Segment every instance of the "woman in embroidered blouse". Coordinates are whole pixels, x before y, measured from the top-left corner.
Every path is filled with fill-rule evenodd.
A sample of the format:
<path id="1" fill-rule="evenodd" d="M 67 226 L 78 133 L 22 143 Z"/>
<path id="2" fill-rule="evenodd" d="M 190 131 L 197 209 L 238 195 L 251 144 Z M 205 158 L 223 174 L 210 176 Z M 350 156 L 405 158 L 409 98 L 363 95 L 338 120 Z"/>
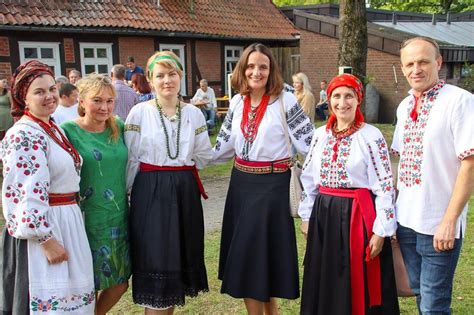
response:
<path id="1" fill-rule="evenodd" d="M 127 185 L 131 189 L 131 244 L 133 277 L 132 284 L 134 302 L 145 307 L 146 314 L 172 314 L 175 305 L 184 305 L 186 296 L 196 296 L 199 292 L 208 290 L 207 276 L 204 261 L 204 228 L 201 195 L 206 197 L 196 169 L 203 168 L 212 157 L 212 151 L 204 117 L 199 109 L 189 104 L 179 101 L 178 96 L 183 69 L 178 57 L 172 52 L 164 51 L 156 53 L 149 58 L 147 65 L 147 75 L 156 90 L 156 99 L 134 105 L 128 116 L 125 125 L 125 140 L 129 154 L 129 161 L 127 169 Z"/>
<path id="2" fill-rule="evenodd" d="M 295 299 L 299 297 L 297 252 L 294 225 L 289 209 L 289 192 L 291 145 L 305 156 L 308 151 L 314 129 L 310 120 L 304 113 L 293 94 L 282 91 L 283 82 L 279 69 L 269 48 L 256 42 L 245 49 L 233 73 L 231 86 L 240 93 L 232 98 L 227 115 L 218 135 L 214 151 L 214 163 L 222 163 L 235 157 L 224 213 L 219 266 L 219 277 L 222 281 L 221 292 L 236 298 L 243 298 L 249 314 L 275 314 L 279 312 L 275 298 Z M 286 139 L 288 132 L 291 144 Z"/>
<path id="3" fill-rule="evenodd" d="M 6 222 L 3 234 L 3 272 L 2 295 L 0 308 L 3 313 L 28 314 L 53 311 L 86 314 L 94 314 L 94 290 L 92 260 L 81 212 L 76 202 L 79 189 L 79 175 L 81 160 L 79 154 L 50 117 L 57 107 L 59 97 L 52 72 L 48 66 L 35 60 L 20 65 L 13 74 L 12 96 L 13 102 L 12 111 L 13 117 L 21 117 L 7 133 L 2 142 L 0 153 L 4 166 L 4 178 L 2 188 L 2 200 L 4 217 Z"/>
<path id="4" fill-rule="evenodd" d="M 307 76 L 304 73 L 300 72 L 292 76 L 293 82 L 293 86 L 295 90 L 294 93 L 297 99 L 303 110 L 310 119 L 312 123 L 314 123 L 315 115 L 315 105 L 316 103 L 314 95 L 312 93 L 312 89 Z"/>
<path id="5" fill-rule="evenodd" d="M 97 293 L 96 315 L 106 314 L 118 301 L 128 287 L 128 280 L 131 274 L 131 266 L 128 237 L 128 199 L 126 193 L 126 176 L 127 152 L 123 137 L 124 123 L 113 115 L 116 92 L 111 80 L 106 76 L 98 74 L 90 74 L 76 82 L 79 93 L 78 119 L 61 124 L 72 144 L 77 148 L 83 159 L 80 185 L 81 209 L 84 213 L 86 230 L 93 259 L 95 288 Z"/>
<path id="6" fill-rule="evenodd" d="M 354 75 L 345 74 L 334 77 L 327 89 L 330 113 L 327 125 L 317 129 L 312 140 L 310 152 L 306 159 L 301 178 L 304 190 L 299 210 L 299 214 L 302 219 L 302 230 L 307 237 L 301 308 L 301 314 L 399 314 L 393 267 L 390 239 L 395 234 L 397 226 L 394 210 L 394 192 L 391 168 L 386 142 L 378 129 L 365 123 L 360 107 L 363 97 L 363 85 Z"/>

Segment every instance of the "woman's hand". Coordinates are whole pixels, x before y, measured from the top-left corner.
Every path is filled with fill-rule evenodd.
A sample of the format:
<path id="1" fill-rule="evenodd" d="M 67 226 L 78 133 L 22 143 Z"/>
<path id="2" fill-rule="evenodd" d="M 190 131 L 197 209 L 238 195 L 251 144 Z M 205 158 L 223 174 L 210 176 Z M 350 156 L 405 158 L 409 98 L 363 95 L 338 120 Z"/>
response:
<path id="1" fill-rule="evenodd" d="M 307 240 L 308 233 L 309 221 L 302 221 L 301 226 L 300 228 L 302 233 L 303 233 L 305 239 Z"/>
<path id="2" fill-rule="evenodd" d="M 372 259 L 376 257 L 381 251 L 383 247 L 384 241 L 384 237 L 381 237 L 375 234 L 373 234 L 369 242 L 370 252 L 370 259 Z"/>
<path id="3" fill-rule="evenodd" d="M 41 247 L 47 259 L 50 264 L 57 264 L 68 260 L 68 255 L 66 251 L 62 245 L 55 239 L 51 238 L 45 242 L 41 244 Z"/>

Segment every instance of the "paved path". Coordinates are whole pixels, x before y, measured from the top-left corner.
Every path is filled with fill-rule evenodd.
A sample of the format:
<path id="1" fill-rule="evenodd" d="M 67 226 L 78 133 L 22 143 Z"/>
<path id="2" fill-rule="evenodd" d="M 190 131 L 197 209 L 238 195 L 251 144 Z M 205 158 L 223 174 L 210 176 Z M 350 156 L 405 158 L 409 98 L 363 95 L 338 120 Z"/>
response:
<path id="1" fill-rule="evenodd" d="M 205 226 L 205 232 L 207 233 L 215 231 L 221 229 L 224 208 L 226 195 L 228 190 L 229 178 L 225 177 L 226 178 L 217 178 L 203 181 L 204 187 L 209 197 L 207 200 L 202 199 L 203 201 L 204 218 Z"/>

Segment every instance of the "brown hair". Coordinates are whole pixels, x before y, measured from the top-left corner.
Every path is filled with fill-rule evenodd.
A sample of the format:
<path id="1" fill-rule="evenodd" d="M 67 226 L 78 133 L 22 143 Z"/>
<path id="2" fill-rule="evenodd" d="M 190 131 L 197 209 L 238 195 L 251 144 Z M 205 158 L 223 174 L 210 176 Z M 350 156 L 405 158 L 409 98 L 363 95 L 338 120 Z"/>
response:
<path id="1" fill-rule="evenodd" d="M 435 49 L 436 57 L 437 57 L 441 56 L 440 49 L 438 43 L 434 40 L 433 39 L 421 36 L 417 36 L 419 37 L 415 37 L 407 39 L 402 42 L 400 46 L 400 51 L 404 49 L 406 46 L 415 41 L 424 41 L 432 45 Z"/>
<path id="2" fill-rule="evenodd" d="M 147 62 L 146 69 L 146 73 L 147 77 L 151 82 L 153 73 L 153 69 L 149 70 L 151 65 L 158 64 L 168 69 L 173 69 L 178 73 L 180 80 L 183 76 L 183 72 L 180 59 L 177 55 L 170 51 L 158 51 L 149 58 Z M 157 61 L 154 60 L 161 56 L 167 56 L 172 58 L 164 58 Z"/>
<path id="3" fill-rule="evenodd" d="M 115 98 L 116 92 L 112 82 L 110 78 L 104 75 L 95 73 L 92 73 L 81 79 L 77 83 L 78 93 L 79 91 L 78 97 L 79 101 L 84 100 L 88 97 L 93 97 L 98 95 L 107 88 L 112 92 L 112 96 Z M 111 133 L 109 137 L 109 141 L 116 142 L 119 138 L 119 128 L 115 116 L 111 115 L 106 121 L 106 127 L 111 129 Z M 79 116 L 84 117 L 85 113 L 84 108 L 79 104 L 78 108 L 78 112 Z"/>
<path id="4" fill-rule="evenodd" d="M 144 94 L 152 92 L 149 84 L 146 78 L 143 74 L 139 73 L 136 73 L 135 75 L 134 73 L 131 79 L 132 85 L 134 85 L 138 91 L 138 92 Z"/>
<path id="5" fill-rule="evenodd" d="M 279 68 L 274 57 L 273 56 L 270 49 L 266 46 L 260 43 L 253 43 L 244 50 L 232 74 L 231 84 L 232 88 L 238 91 L 242 95 L 248 95 L 251 91 L 246 78 L 245 74 L 248 64 L 248 60 L 251 53 L 256 52 L 260 52 L 269 58 L 270 64 L 270 72 L 266 86 L 266 95 L 276 95 L 280 94 L 283 88 L 283 79 Z"/>

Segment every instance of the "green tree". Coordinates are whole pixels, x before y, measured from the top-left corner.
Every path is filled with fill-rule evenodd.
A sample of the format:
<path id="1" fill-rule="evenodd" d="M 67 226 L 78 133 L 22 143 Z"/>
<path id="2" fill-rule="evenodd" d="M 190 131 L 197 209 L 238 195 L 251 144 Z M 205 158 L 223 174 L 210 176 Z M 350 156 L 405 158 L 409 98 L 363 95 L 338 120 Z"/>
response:
<path id="1" fill-rule="evenodd" d="M 474 0 L 412 0 L 408 1 L 400 0 L 368 0 L 368 4 L 370 8 L 379 9 L 383 9 L 401 11 L 409 12 L 426 13 L 445 14 L 448 12 L 461 12 L 474 10 Z"/>
<path id="2" fill-rule="evenodd" d="M 274 3 L 278 6 L 290 6 L 318 4 L 339 3 L 339 0 L 273 0 L 273 4 Z"/>

